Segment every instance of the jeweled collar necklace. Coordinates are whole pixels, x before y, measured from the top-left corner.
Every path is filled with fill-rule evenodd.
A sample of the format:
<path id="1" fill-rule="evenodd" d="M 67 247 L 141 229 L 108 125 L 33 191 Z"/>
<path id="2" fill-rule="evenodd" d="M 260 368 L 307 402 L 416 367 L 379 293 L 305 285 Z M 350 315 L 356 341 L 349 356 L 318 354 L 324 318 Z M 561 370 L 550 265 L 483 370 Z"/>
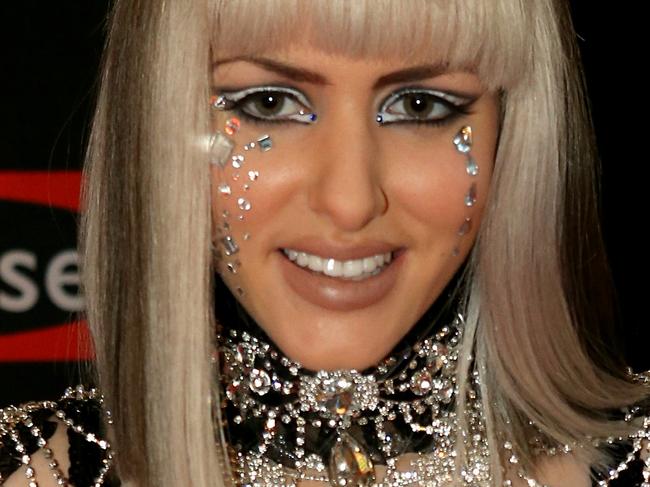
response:
<path id="1" fill-rule="evenodd" d="M 455 406 L 457 393 L 456 368 L 464 321 L 463 316 L 457 313 L 445 326 L 439 326 L 430 335 L 384 360 L 377 367 L 361 372 L 350 370 L 312 372 L 284 356 L 267 341 L 245 331 L 232 329 L 219 335 L 221 372 L 228 442 L 241 485 L 291 485 L 300 479 L 317 480 L 339 486 L 373 486 L 376 477 L 375 464 L 387 465 L 385 478 L 395 479 L 384 485 L 415 485 L 417 472 L 409 472 L 409 482 L 399 482 L 395 459 L 401 454 L 425 452 L 439 459 L 435 474 L 440 476 L 445 463 L 449 474 L 453 471 L 456 424 Z"/>

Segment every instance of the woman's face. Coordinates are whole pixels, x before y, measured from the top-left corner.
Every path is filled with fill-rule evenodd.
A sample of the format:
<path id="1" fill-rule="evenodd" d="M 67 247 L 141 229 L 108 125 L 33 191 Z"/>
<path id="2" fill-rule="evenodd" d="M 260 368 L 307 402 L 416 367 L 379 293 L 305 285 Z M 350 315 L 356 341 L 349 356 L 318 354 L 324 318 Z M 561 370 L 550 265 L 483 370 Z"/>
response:
<path id="1" fill-rule="evenodd" d="M 333 56 L 311 46 L 295 46 L 271 55 L 216 60 L 213 79 L 216 92 L 226 94 L 228 111 L 215 111 L 215 130 L 233 133 L 235 163 L 229 158 L 224 169 L 213 166 L 212 204 L 215 242 L 229 235 L 240 249 L 220 262 L 222 278 L 255 320 L 287 356 L 310 369 L 367 368 L 382 359 L 428 309 L 458 269 L 473 244 L 486 199 L 495 156 L 499 110 L 497 96 L 482 87 L 478 77 L 470 72 L 449 72 L 432 64 L 407 64 L 395 59 L 372 60 Z M 473 143 L 470 154 L 461 153 L 452 140 L 466 125 L 472 127 Z M 467 169 L 469 155 L 478 164 L 478 175 Z M 465 201 L 473 184 L 476 202 Z M 268 134 L 272 148 L 257 140 Z M 318 115 L 314 123 L 309 113 Z"/>

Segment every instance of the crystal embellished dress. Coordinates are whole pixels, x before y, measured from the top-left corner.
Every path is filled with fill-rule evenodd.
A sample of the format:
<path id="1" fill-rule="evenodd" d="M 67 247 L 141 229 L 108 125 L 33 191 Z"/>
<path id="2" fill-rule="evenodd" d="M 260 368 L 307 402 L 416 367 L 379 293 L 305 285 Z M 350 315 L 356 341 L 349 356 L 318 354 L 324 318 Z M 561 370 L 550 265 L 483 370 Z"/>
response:
<path id="1" fill-rule="evenodd" d="M 16 406 L 10 406 L 0 409 L 0 486 L 19 469 L 23 472 L 25 486 L 38 487 L 40 478 L 53 477 L 57 485 L 80 487 L 117 487 L 121 484 L 114 477 L 111 470 L 112 454 L 110 444 L 105 438 L 105 430 L 111 423 L 110 412 L 102 408 L 103 398 L 96 389 L 79 385 L 74 388 L 68 388 L 58 401 L 45 401 L 31 402 Z M 67 478 L 59 467 L 59 460 L 55 458 L 48 442 L 55 432 L 58 424 L 55 419 L 65 425 L 69 445 L 68 454 L 70 465 Z M 36 471 L 32 464 L 32 455 L 40 449 L 48 461 L 49 472 Z"/>
<path id="2" fill-rule="evenodd" d="M 0 485 L 16 471 L 21 470 L 25 486 L 38 487 L 38 480 L 50 475 L 62 486 L 87 487 L 117 487 L 121 484 L 112 474 L 111 467 L 113 455 L 110 445 L 105 439 L 105 430 L 111 423 L 110 413 L 102 407 L 103 398 L 96 389 L 87 389 L 80 385 L 66 390 L 60 400 L 32 402 L 0 409 Z M 649 467 L 639 458 L 639 449 L 636 444 L 643 438 L 647 438 L 650 425 L 650 419 L 645 418 L 645 427 L 639 434 L 626 439 L 607 442 L 604 447 L 610 450 L 616 460 L 609 472 L 597 473 L 593 485 L 608 485 L 612 487 L 648 487 Z M 295 473 L 285 468 L 273 467 L 260 456 L 252 455 L 236 481 L 237 485 L 256 486 L 268 486 L 295 485 Z M 58 467 L 59 463 L 47 445 L 56 428 L 55 417 L 66 425 L 69 444 L 70 467 L 67 479 Z M 411 478 L 409 474 L 393 485 L 434 486 L 448 484 L 435 479 Z M 31 464 L 33 454 L 40 449 L 49 460 L 49 472 L 36 472 Z M 346 485 L 392 485 L 388 483 L 380 484 L 360 482 Z M 421 466 L 421 473 L 426 472 L 427 466 L 425 460 Z M 539 486 L 533 479 L 528 479 L 528 485 Z M 273 470 L 273 474 L 265 473 L 266 468 Z M 483 481 L 472 485 L 484 485 Z M 261 475 L 251 479 L 256 474 Z"/>

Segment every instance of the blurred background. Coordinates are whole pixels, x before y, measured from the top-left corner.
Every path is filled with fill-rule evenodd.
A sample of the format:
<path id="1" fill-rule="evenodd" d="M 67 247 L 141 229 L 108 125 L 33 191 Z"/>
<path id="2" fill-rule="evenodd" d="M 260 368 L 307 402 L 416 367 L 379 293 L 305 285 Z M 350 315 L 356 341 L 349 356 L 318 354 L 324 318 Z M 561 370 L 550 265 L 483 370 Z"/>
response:
<path id="1" fill-rule="evenodd" d="M 76 382 L 78 366 L 94 359 L 85 323 L 77 318 L 83 308 L 83 296 L 79 293 L 78 263 L 75 249 L 80 173 L 97 85 L 97 69 L 105 37 L 108 0 L 16 1 L 0 3 L 0 321 L 0 406 L 30 400 L 59 398 L 65 387 Z M 628 362 L 638 369 L 650 368 L 647 350 L 650 336 L 641 309 L 646 288 L 641 216 L 645 197 L 645 173 L 637 171 L 647 156 L 641 145 L 644 138 L 638 115 L 647 102 L 639 64 L 647 58 L 640 36 L 647 27 L 626 8 L 613 7 L 611 2 L 572 1 L 573 13 L 586 68 L 587 80 L 603 167 L 602 184 L 602 222 L 621 308 L 619 329 L 625 343 Z"/>

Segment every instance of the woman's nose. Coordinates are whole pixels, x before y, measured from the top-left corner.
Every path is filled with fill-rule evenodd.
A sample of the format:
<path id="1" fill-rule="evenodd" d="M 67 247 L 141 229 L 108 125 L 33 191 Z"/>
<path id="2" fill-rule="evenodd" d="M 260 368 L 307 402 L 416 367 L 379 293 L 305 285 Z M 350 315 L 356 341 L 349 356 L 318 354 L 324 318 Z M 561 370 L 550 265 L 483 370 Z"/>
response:
<path id="1" fill-rule="evenodd" d="M 382 186 L 381 148 L 376 139 L 378 135 L 374 120 L 359 115 L 363 110 L 337 110 L 336 113 L 319 121 L 318 135 L 314 152 L 315 177 L 311 181 L 309 201 L 312 210 L 320 215 L 329 219 L 338 230 L 349 232 L 359 231 L 387 210 L 388 202 Z"/>

